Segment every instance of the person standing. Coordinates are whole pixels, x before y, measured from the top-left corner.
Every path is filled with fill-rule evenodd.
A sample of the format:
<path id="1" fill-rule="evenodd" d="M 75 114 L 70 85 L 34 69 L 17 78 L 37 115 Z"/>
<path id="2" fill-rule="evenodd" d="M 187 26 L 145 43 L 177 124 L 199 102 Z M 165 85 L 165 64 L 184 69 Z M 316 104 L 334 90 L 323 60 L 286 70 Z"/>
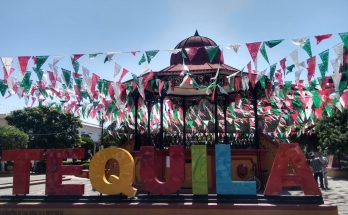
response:
<path id="1" fill-rule="evenodd" d="M 323 189 L 325 189 L 323 181 L 323 169 L 324 165 L 321 157 L 319 153 L 317 152 L 314 153 L 314 157 L 313 160 L 312 158 L 310 163 L 314 174 L 315 181 L 318 183 L 318 179 L 319 177 L 320 187 Z"/>

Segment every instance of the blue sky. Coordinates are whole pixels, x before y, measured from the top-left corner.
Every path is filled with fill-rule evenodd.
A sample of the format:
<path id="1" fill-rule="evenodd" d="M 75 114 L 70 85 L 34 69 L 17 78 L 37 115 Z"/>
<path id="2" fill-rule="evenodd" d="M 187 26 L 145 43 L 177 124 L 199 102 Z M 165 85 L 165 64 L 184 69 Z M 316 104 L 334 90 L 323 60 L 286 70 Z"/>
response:
<path id="1" fill-rule="evenodd" d="M 163 50 L 172 48 L 183 39 L 194 34 L 196 28 L 201 35 L 211 38 L 219 45 L 260 41 L 275 39 L 291 39 L 306 36 L 312 36 L 321 34 L 347 32 L 348 8 L 348 1 L 344 0 L 321 1 L 315 0 L 269 1 L 247 0 L 196 0 L 192 1 L 176 0 L 151 0 L 143 1 L 129 0 L 125 1 L 107 0 L 30 0 L 2 1 L 0 17 L 2 32 L 0 36 L 0 56 L 43 55 L 64 55 L 65 59 L 58 65 L 73 71 L 69 58 L 70 54 L 116 51 L 148 50 L 157 49 Z M 100 56 L 92 62 L 86 57 L 79 62 L 104 78 L 112 80 L 113 63 L 103 64 L 104 56 Z M 225 62 L 240 69 L 251 60 L 245 46 L 237 56 L 231 51 L 225 50 Z M 128 54 L 114 56 L 115 61 L 135 74 L 140 74 L 143 68 L 137 65 L 140 55 L 135 56 Z M 288 41 L 269 51 L 270 62 L 276 62 L 297 48 Z M 0 96 L 0 112 L 6 112 L 24 105 L 24 101 L 15 95 L 6 99 Z M 149 66 L 155 71 L 165 67 L 169 65 L 169 52 L 160 52 Z M 316 47 L 312 39 L 312 47 L 315 54 L 333 46 L 339 42 L 339 37 L 336 35 L 327 42 Z M 13 66 L 16 70 L 14 77 L 18 72 L 17 61 Z M 261 62 L 259 68 L 267 65 Z M 46 63 L 42 69 L 49 69 Z M 0 71 L 1 80 L 4 74 Z M 51 57 L 47 62 L 52 62 Z"/>

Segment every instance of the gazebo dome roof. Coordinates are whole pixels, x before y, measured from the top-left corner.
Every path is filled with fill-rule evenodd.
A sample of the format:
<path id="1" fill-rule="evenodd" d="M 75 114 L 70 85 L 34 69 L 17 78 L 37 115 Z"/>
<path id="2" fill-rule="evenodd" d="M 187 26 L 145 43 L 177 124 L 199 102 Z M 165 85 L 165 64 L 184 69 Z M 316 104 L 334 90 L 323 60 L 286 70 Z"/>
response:
<path id="1" fill-rule="evenodd" d="M 171 55 L 170 65 L 183 64 L 182 51 L 184 51 L 186 56 L 187 56 L 187 52 L 183 50 L 186 48 L 197 47 L 199 47 L 198 51 L 194 57 L 190 62 L 189 58 L 185 59 L 185 64 L 190 65 L 201 65 L 206 63 L 214 63 L 212 64 L 219 63 L 224 63 L 222 58 L 221 57 L 221 50 L 218 50 L 218 51 L 214 59 L 210 62 L 209 59 L 208 55 L 204 47 L 211 46 L 217 46 L 217 44 L 211 39 L 207 37 L 201 36 L 199 35 L 197 29 L 195 33 L 195 34 L 183 40 L 176 45 L 175 49 L 183 49 L 179 52 Z"/>

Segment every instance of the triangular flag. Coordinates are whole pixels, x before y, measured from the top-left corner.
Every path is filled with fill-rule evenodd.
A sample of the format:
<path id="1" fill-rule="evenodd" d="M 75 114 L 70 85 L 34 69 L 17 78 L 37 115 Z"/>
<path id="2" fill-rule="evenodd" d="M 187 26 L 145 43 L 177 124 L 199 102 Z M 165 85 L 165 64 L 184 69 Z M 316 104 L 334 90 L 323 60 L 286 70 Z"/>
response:
<path id="1" fill-rule="evenodd" d="M 52 63 L 54 67 L 60 60 L 61 60 L 65 57 L 63 56 L 53 56 L 53 63 Z"/>
<path id="2" fill-rule="evenodd" d="M 40 69 L 34 67 L 33 69 L 35 73 L 36 73 L 39 80 L 40 82 L 42 80 L 43 72 L 43 71 L 44 70 Z"/>
<path id="3" fill-rule="evenodd" d="M 72 61 L 73 68 L 76 74 L 77 72 L 78 74 L 79 67 L 80 65 L 78 61 L 76 60 L 79 58 L 75 59 L 74 57 L 71 57 L 71 63 Z"/>
<path id="4" fill-rule="evenodd" d="M 195 56 L 200 47 L 191 47 L 189 48 L 185 48 L 185 50 L 187 54 L 190 61 L 192 61 L 192 60 Z"/>
<path id="5" fill-rule="evenodd" d="M 1 57 L 2 62 L 5 69 L 9 76 L 10 76 L 11 69 L 12 67 L 13 57 Z"/>
<path id="6" fill-rule="evenodd" d="M 121 82 L 124 77 L 129 71 L 127 69 L 123 68 L 122 73 L 119 79 L 118 83 L 122 83 Z"/>
<path id="7" fill-rule="evenodd" d="M 310 57 L 312 57 L 312 53 L 311 48 L 310 39 L 308 38 L 305 42 L 302 47 L 307 53 L 309 56 Z"/>
<path id="8" fill-rule="evenodd" d="M 303 70 L 304 69 L 299 69 L 301 70 L 297 70 L 295 73 L 295 81 L 296 83 L 299 82 L 301 74 Z"/>
<path id="9" fill-rule="evenodd" d="M 307 64 L 308 68 L 307 67 L 308 73 L 308 82 L 310 82 L 314 76 L 315 72 L 316 62 L 316 56 L 314 56 L 312 57 L 307 60 Z"/>
<path id="10" fill-rule="evenodd" d="M 219 51 L 219 47 L 217 46 L 213 47 L 215 46 L 209 46 L 204 48 L 206 49 L 208 56 L 210 64 L 211 63 L 215 57 L 218 51 Z"/>
<path id="11" fill-rule="evenodd" d="M 115 54 L 116 53 L 107 53 L 105 59 L 104 58 L 104 63 L 109 62 L 110 62 Z"/>
<path id="12" fill-rule="evenodd" d="M 265 43 L 262 43 L 262 45 L 260 49 L 260 51 L 262 55 L 264 58 L 268 63 L 269 65 L 269 60 L 267 54 L 265 46 Z"/>
<path id="13" fill-rule="evenodd" d="M 121 66 L 115 62 L 114 69 L 114 76 L 112 77 L 115 77 L 119 74 L 121 70 Z"/>
<path id="14" fill-rule="evenodd" d="M 136 56 L 137 52 L 140 52 L 138 51 L 131 51 L 130 53 L 134 56 Z"/>
<path id="15" fill-rule="evenodd" d="M 270 80 L 273 80 L 277 65 L 277 63 L 276 63 L 270 66 Z"/>
<path id="16" fill-rule="evenodd" d="M 231 49 L 233 49 L 235 53 L 238 53 L 238 51 L 241 46 L 241 44 L 233 44 L 226 46 L 226 48 Z"/>
<path id="17" fill-rule="evenodd" d="M 346 47 L 347 50 L 348 48 L 348 32 L 344 32 L 346 33 L 339 33 L 340 36 L 343 42 L 345 47 Z"/>
<path id="18" fill-rule="evenodd" d="M 290 53 L 290 56 L 294 64 L 298 67 L 299 63 L 298 49 L 297 51 L 297 49 L 293 51 Z"/>
<path id="19" fill-rule="evenodd" d="M 35 62 L 37 70 L 40 70 L 43 64 L 45 63 L 49 56 L 35 56 Z"/>
<path id="20" fill-rule="evenodd" d="M 303 47 L 306 42 L 308 38 L 307 37 L 303 37 L 303 38 L 292 39 L 292 42 L 293 44 L 298 46 Z"/>
<path id="21" fill-rule="evenodd" d="M 92 60 L 93 60 L 99 55 L 103 53 L 92 53 L 94 54 L 89 54 L 89 59 Z"/>
<path id="22" fill-rule="evenodd" d="M 140 65 L 145 62 L 146 62 L 145 54 L 144 53 L 138 63 L 138 65 Z"/>
<path id="23" fill-rule="evenodd" d="M 252 59 L 255 64 L 256 60 L 258 53 L 261 43 L 262 42 L 255 42 L 253 43 L 246 43 L 246 45 L 248 49 Z"/>
<path id="24" fill-rule="evenodd" d="M 322 77 L 324 78 L 326 73 L 328 69 L 329 59 L 329 49 L 328 49 L 324 51 L 319 54 L 320 57 L 322 61 L 322 64 L 319 64 L 319 69 L 321 74 L 321 78 Z"/>
<path id="25" fill-rule="evenodd" d="M 66 85 L 70 88 L 71 86 L 71 71 L 67 70 L 63 68 L 61 68 L 63 75 Z"/>
<path id="26" fill-rule="evenodd" d="M 291 65 L 286 67 L 287 73 L 285 74 L 288 74 L 294 71 L 292 70 L 295 68 L 295 64 L 293 64 Z"/>
<path id="27" fill-rule="evenodd" d="M 272 40 L 264 42 L 269 48 L 272 48 L 279 44 L 284 40 L 282 39 L 278 40 Z"/>
<path id="28" fill-rule="evenodd" d="M 326 39 L 328 39 L 333 35 L 331 34 L 326 34 L 324 35 L 319 35 L 315 36 L 316 42 L 317 40 L 317 45 L 322 41 Z"/>
<path id="29" fill-rule="evenodd" d="M 149 51 L 145 51 L 145 52 L 147 59 L 148 63 L 152 62 L 151 61 L 156 55 L 159 51 L 160 50 L 153 50 Z"/>
<path id="30" fill-rule="evenodd" d="M 31 72 L 29 71 L 27 71 L 24 76 L 21 82 L 20 87 L 22 87 L 27 91 L 25 92 L 29 92 L 30 89 L 32 84 L 32 80 L 30 80 Z"/>
<path id="31" fill-rule="evenodd" d="M 280 61 L 280 66 L 282 69 L 284 74 L 285 74 L 286 68 L 286 58 L 282 58 Z"/>
<path id="32" fill-rule="evenodd" d="M 0 92 L 2 96 L 4 96 L 8 88 L 8 85 L 4 83 L 4 80 L 0 80 Z"/>
<path id="33" fill-rule="evenodd" d="M 24 75 L 27 69 L 28 62 L 31 57 L 29 56 L 19 56 L 18 59 L 18 61 L 20 69 L 22 75 Z"/>

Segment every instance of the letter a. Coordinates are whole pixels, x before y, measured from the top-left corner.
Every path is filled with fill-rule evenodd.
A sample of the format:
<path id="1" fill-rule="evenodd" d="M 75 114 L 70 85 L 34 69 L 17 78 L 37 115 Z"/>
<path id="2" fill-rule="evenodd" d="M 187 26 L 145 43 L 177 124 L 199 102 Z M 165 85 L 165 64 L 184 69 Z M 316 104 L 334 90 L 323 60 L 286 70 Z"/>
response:
<path id="1" fill-rule="evenodd" d="M 321 195 L 321 193 L 309 167 L 301 150 L 298 144 L 280 144 L 277 152 L 267 184 L 263 195 L 280 195 L 283 187 L 296 186 L 302 187 L 305 195 Z M 288 173 L 288 169 L 290 161 L 295 172 L 291 174 Z"/>

